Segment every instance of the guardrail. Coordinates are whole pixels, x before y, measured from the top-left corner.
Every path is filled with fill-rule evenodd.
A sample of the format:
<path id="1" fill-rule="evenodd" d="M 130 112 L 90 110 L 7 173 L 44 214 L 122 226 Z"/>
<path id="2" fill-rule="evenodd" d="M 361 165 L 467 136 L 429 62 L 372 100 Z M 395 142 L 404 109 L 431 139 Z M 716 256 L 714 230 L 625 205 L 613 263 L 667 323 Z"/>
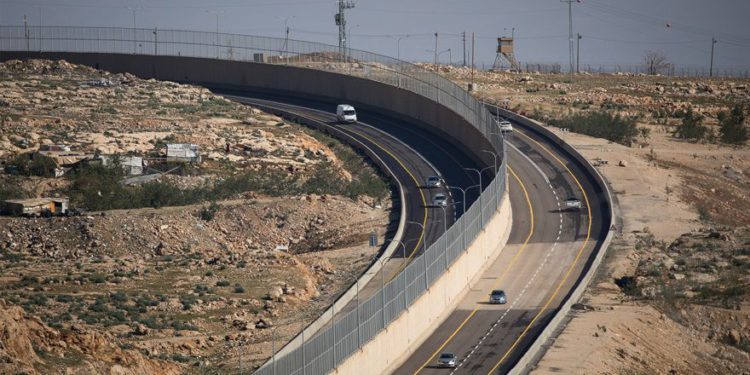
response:
<path id="1" fill-rule="evenodd" d="M 52 52 L 127 54 L 163 56 L 178 56 L 287 65 L 321 70 L 364 78 L 416 93 L 453 111 L 482 134 L 492 146 L 500 159 L 495 175 L 478 199 L 440 238 L 412 260 L 397 277 L 386 284 L 368 300 L 358 301 L 357 308 L 337 319 L 332 319 L 329 327 L 320 330 L 317 335 L 282 356 L 275 356 L 255 373 L 263 375 L 278 374 L 321 374 L 329 372 L 385 328 L 440 278 L 477 237 L 502 204 L 506 183 L 506 163 L 504 141 L 496 130 L 495 118 L 485 107 L 465 90 L 449 80 L 415 65 L 385 56 L 358 50 L 341 50 L 336 46 L 275 38 L 191 31 L 146 29 L 109 28 L 0 26 L 0 51 L 39 53 Z"/>

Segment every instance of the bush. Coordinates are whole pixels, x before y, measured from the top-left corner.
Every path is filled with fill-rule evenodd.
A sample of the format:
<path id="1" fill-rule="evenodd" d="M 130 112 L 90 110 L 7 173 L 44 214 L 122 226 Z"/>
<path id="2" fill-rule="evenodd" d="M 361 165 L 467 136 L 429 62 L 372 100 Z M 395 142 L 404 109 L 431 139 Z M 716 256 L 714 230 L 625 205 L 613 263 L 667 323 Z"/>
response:
<path id="1" fill-rule="evenodd" d="M 214 200 L 208 207 L 204 206 L 199 212 L 199 216 L 202 220 L 206 221 L 210 221 L 213 220 L 216 214 L 219 211 L 220 207 Z"/>
<path id="2" fill-rule="evenodd" d="M 216 282 L 216 286 L 221 287 L 226 287 L 230 285 L 230 282 L 226 280 L 221 280 Z"/>
<path id="3" fill-rule="evenodd" d="M 20 154 L 8 162 L 8 167 L 6 167 L 7 172 L 30 176 L 54 177 L 57 165 L 54 160 L 46 156 L 36 153 L 28 153 L 26 154 Z"/>
<path id="4" fill-rule="evenodd" d="M 710 130 L 703 124 L 704 116 L 701 115 L 693 111 L 690 107 L 682 117 L 682 124 L 676 128 L 672 135 L 675 137 L 694 141 L 698 141 L 704 138 Z"/>
<path id="5" fill-rule="evenodd" d="M 733 108 L 729 114 L 727 114 L 723 111 L 718 114 L 718 118 L 720 126 L 720 136 L 722 142 L 730 144 L 743 144 L 747 142 L 750 137 L 747 127 L 745 125 L 745 116 L 743 108 L 738 105 Z"/>
<path id="6" fill-rule="evenodd" d="M 245 289 L 239 284 L 235 284 L 234 290 L 234 293 L 244 293 L 245 291 Z"/>
<path id="7" fill-rule="evenodd" d="M 604 111 L 596 111 L 594 112 L 577 113 L 564 118 L 551 120 L 550 124 L 558 127 L 571 129 L 571 131 L 609 140 L 618 143 L 630 146 L 639 134 L 634 117 L 624 117 L 618 114 L 617 115 Z"/>

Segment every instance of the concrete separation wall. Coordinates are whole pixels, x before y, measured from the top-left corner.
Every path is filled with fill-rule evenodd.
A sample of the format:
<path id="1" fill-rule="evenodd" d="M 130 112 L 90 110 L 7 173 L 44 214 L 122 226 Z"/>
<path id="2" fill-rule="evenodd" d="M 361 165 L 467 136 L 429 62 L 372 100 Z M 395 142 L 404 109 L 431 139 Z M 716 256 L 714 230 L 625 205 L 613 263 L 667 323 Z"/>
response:
<path id="1" fill-rule="evenodd" d="M 455 141 L 456 145 L 485 165 L 494 164 L 491 155 L 476 150 L 493 149 L 486 138 L 464 118 L 442 105 L 414 92 L 364 78 L 304 67 L 190 57 L 102 53 L 40 52 L 3 52 L 0 59 L 63 59 L 72 63 L 82 64 L 115 73 L 129 72 L 139 77 L 202 85 L 207 87 L 234 90 L 250 90 L 303 98 L 312 96 L 334 102 L 344 101 L 363 108 L 394 113 L 410 120 L 409 123 L 425 127 L 433 133 Z"/>
<path id="2" fill-rule="evenodd" d="M 583 168 L 590 182 L 594 185 L 605 215 L 602 219 L 604 228 L 610 228 L 594 257 L 590 261 L 586 270 L 555 315 L 549 322 L 523 356 L 509 373 L 510 375 L 524 374 L 530 372 L 546 350 L 548 341 L 553 341 L 563 329 L 572 306 L 579 301 L 595 274 L 604 257 L 614 235 L 616 231 L 611 227 L 614 222 L 613 211 L 613 199 L 609 186 L 602 175 L 582 155 L 556 135 L 537 122 L 509 111 L 501 109 L 497 109 L 500 115 L 511 119 L 546 139 L 564 152 L 568 158 L 573 160 Z"/>
<path id="3" fill-rule="evenodd" d="M 387 327 L 357 352 L 341 363 L 333 373 L 342 375 L 355 374 L 383 374 L 392 372 L 402 364 L 440 325 L 451 313 L 460 301 L 460 297 L 479 280 L 485 269 L 491 265 L 505 246 L 512 226 L 511 205 L 507 190 L 503 195 L 503 203 L 491 220 L 480 234 L 453 264 L 448 271 L 439 278 L 426 293 L 420 297 L 403 313 Z"/>

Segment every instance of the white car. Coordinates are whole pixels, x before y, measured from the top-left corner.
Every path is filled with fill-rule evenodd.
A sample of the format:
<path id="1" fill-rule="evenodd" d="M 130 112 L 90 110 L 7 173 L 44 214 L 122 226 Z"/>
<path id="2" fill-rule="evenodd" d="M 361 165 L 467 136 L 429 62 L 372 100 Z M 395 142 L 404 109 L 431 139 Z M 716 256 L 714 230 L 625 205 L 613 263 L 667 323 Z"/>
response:
<path id="1" fill-rule="evenodd" d="M 336 116 L 339 123 L 353 123 L 357 122 L 357 115 L 355 110 L 353 106 L 346 104 L 341 104 L 337 106 L 336 112 Z"/>
<path id="2" fill-rule="evenodd" d="M 444 194 L 440 193 L 434 196 L 432 201 L 433 205 L 440 206 L 442 207 L 447 206 L 447 198 Z"/>
<path id="3" fill-rule="evenodd" d="M 513 127 L 511 123 L 509 121 L 505 120 L 499 123 L 499 127 L 501 132 L 513 132 Z"/>
<path id="4" fill-rule="evenodd" d="M 566 209 L 579 210 L 583 208 L 582 204 L 580 200 L 574 197 L 573 197 L 566 199 L 565 204 Z"/>

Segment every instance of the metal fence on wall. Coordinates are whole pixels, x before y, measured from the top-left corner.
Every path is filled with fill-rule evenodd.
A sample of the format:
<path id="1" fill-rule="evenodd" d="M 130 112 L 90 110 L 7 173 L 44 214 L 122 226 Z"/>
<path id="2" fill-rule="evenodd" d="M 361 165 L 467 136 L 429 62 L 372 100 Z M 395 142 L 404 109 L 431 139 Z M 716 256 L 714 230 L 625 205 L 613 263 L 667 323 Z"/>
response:
<path id="1" fill-rule="evenodd" d="M 255 373 L 262 375 L 289 374 L 303 375 L 327 373 L 373 338 L 427 290 L 473 242 L 501 205 L 506 185 L 506 161 L 504 144 L 492 114 L 467 91 L 443 77 L 412 64 L 389 57 L 359 50 L 340 50 L 338 46 L 276 38 L 192 31 L 116 28 L 0 26 L 0 51 L 104 53 L 194 57 L 300 66 L 370 79 L 417 93 L 450 109 L 464 118 L 488 139 L 501 159 L 496 176 L 485 188 L 478 200 L 436 241 L 417 257 L 398 275 L 368 299 L 357 303 L 357 308 L 332 320 L 330 324 L 297 348 L 282 356 L 275 356 Z"/>

